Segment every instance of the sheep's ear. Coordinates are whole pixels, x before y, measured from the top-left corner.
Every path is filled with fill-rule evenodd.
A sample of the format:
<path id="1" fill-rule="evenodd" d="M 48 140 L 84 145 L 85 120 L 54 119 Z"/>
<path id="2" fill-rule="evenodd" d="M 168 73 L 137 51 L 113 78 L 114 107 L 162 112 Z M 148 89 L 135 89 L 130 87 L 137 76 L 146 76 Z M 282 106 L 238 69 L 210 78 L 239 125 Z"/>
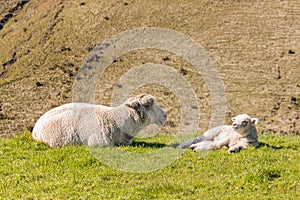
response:
<path id="1" fill-rule="evenodd" d="M 126 103 L 126 107 L 127 106 L 131 108 L 138 109 L 142 106 L 148 107 L 153 105 L 155 103 L 155 99 L 152 95 L 146 94 L 141 94 L 135 97 L 129 98 Z"/>
<path id="2" fill-rule="evenodd" d="M 154 106 L 152 105 L 155 103 L 155 99 L 152 95 L 146 94 L 144 94 L 144 95 L 140 97 L 140 101 L 141 105 L 148 107 Z"/>
<path id="3" fill-rule="evenodd" d="M 231 119 L 232 122 L 236 120 L 235 119 L 237 118 L 233 117 Z"/>
<path id="4" fill-rule="evenodd" d="M 255 125 L 258 123 L 258 119 L 256 118 L 251 118 L 251 123 Z"/>
<path id="5" fill-rule="evenodd" d="M 138 102 L 134 100 L 129 99 L 125 104 L 127 106 L 131 108 L 136 109 L 140 107 L 140 106 L 139 102 Z"/>

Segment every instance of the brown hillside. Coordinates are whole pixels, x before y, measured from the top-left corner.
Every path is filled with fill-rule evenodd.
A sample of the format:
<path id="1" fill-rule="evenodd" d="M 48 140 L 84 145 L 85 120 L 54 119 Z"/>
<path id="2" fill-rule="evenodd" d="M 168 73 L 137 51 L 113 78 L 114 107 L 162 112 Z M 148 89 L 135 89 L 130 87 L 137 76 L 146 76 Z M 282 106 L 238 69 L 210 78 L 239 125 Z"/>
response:
<path id="1" fill-rule="evenodd" d="M 171 1 L 151 0 L 147 1 L 137 0 L 114 0 L 110 1 L 96 0 L 48 0 L 12 1 L 0 0 L 0 48 L 0 118 L 1 136 L 5 137 L 12 136 L 25 129 L 30 129 L 41 114 L 54 107 L 72 101 L 72 90 L 77 72 L 93 48 L 103 41 L 123 31 L 144 27 L 160 27 L 178 31 L 192 38 L 205 48 L 214 61 L 223 80 L 226 94 L 226 123 L 236 114 L 247 113 L 251 116 L 259 118 L 258 131 L 294 135 L 300 135 L 299 105 L 300 100 L 300 1 L 296 0 L 234 1 L 211 1 L 181 0 Z M 201 113 L 199 133 L 208 127 L 211 115 L 210 94 L 202 78 L 186 60 L 175 54 L 157 49 L 148 49 L 127 53 L 111 64 L 97 87 L 97 103 L 110 104 L 112 88 L 116 86 L 117 81 L 129 68 L 146 63 L 156 63 L 171 66 L 190 83 L 196 94 Z M 180 125 L 180 103 L 173 92 L 167 88 L 151 84 L 137 89 L 136 93 L 143 91 L 153 93 L 168 112 L 169 117 L 164 132 L 174 133 Z"/>

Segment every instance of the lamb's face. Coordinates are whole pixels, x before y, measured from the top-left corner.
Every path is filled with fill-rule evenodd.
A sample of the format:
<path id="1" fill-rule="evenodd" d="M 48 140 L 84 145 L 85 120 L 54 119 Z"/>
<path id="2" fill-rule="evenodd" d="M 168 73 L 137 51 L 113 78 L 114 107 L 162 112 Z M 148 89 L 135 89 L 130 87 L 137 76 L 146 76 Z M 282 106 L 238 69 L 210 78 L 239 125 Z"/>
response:
<path id="1" fill-rule="evenodd" d="M 167 118 L 166 112 L 162 110 L 162 108 L 156 104 L 155 98 L 151 95 L 147 94 L 141 94 L 137 96 L 129 99 L 128 98 L 126 105 L 131 108 L 135 109 L 137 114 L 138 114 L 139 122 L 140 124 L 145 126 L 151 124 L 156 124 L 160 126 L 164 125 L 165 121 Z"/>
<path id="2" fill-rule="evenodd" d="M 241 115 L 237 115 L 237 116 L 232 118 L 232 125 L 233 129 L 237 131 L 239 134 L 244 135 L 243 133 L 247 134 L 246 133 L 246 129 L 247 131 L 251 126 L 255 126 L 257 124 L 258 120 L 257 118 L 250 118 L 247 114 L 243 114 Z"/>

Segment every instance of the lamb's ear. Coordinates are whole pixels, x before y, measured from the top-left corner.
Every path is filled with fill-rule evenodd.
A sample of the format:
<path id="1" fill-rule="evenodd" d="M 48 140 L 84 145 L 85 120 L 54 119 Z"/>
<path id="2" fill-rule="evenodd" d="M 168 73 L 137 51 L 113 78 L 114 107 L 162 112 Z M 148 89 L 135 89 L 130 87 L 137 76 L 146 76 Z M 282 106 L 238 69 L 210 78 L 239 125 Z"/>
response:
<path id="1" fill-rule="evenodd" d="M 233 117 L 231 119 L 232 122 L 236 120 L 235 119 L 237 118 Z"/>
<path id="2" fill-rule="evenodd" d="M 251 118 L 251 123 L 255 125 L 258 123 L 258 119 L 256 118 Z"/>

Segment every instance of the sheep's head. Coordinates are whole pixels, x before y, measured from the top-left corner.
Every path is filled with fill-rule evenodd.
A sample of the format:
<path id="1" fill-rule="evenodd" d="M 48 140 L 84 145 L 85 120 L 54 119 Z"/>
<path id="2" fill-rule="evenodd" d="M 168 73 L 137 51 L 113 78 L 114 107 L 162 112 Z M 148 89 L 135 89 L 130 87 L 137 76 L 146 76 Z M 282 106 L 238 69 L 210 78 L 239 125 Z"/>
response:
<path id="1" fill-rule="evenodd" d="M 233 129 L 237 131 L 239 134 L 243 135 L 244 132 L 246 135 L 246 130 L 247 130 L 251 127 L 256 125 L 258 121 L 258 119 L 256 118 L 251 118 L 246 114 L 242 114 L 240 115 L 236 115 L 238 116 L 234 117 L 231 119 L 233 123 L 232 124 Z"/>
<path id="2" fill-rule="evenodd" d="M 160 106 L 157 105 L 155 99 L 152 95 L 148 94 L 141 94 L 134 97 L 128 99 L 125 105 L 134 110 L 136 114 L 134 117 L 135 121 L 145 126 L 154 123 L 160 126 L 164 125 L 164 123 L 167 117 L 166 112 L 162 110 Z"/>

